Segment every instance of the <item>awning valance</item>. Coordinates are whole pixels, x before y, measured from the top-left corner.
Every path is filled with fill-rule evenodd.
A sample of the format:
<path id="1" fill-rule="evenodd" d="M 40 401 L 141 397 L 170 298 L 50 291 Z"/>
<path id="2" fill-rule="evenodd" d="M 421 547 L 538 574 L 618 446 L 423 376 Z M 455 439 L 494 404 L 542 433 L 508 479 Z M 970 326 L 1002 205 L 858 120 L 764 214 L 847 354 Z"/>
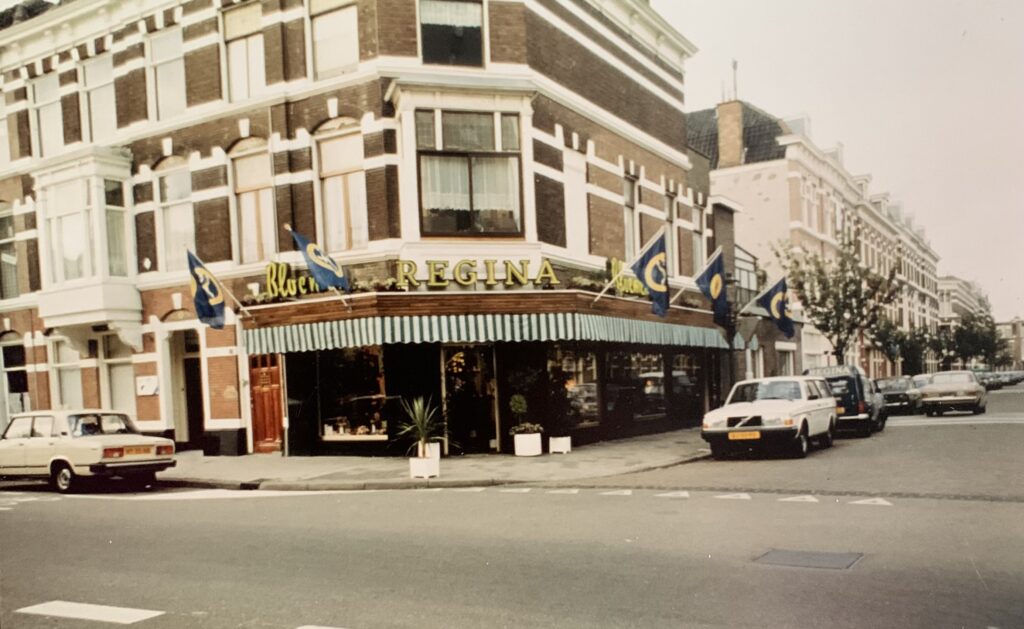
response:
<path id="1" fill-rule="evenodd" d="M 717 329 L 576 313 L 546 313 L 542 314 L 505 314 L 386 316 L 296 324 L 244 330 L 245 344 L 249 354 L 284 353 L 403 343 L 456 343 L 554 341 L 596 341 L 724 349 L 729 347 Z"/>

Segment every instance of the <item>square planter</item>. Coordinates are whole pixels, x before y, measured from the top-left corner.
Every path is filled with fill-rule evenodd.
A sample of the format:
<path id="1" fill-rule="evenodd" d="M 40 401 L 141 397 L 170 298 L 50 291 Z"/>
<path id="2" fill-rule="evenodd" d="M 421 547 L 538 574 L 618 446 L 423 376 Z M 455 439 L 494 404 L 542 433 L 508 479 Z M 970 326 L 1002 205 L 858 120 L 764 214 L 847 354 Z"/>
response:
<path id="1" fill-rule="evenodd" d="M 413 457 L 409 458 L 410 478 L 431 478 L 439 476 L 440 456 L 435 457 L 424 457 L 426 458 Z"/>
<path id="2" fill-rule="evenodd" d="M 540 433 L 530 433 L 528 434 L 518 434 L 514 435 L 514 448 L 515 456 L 538 456 L 542 454 L 542 437 Z"/>
<path id="3" fill-rule="evenodd" d="M 441 459 L 441 443 L 436 441 L 426 443 L 426 458 Z"/>
<path id="4" fill-rule="evenodd" d="M 571 436 L 564 436 L 562 437 L 549 437 L 549 453 L 557 453 L 568 454 L 571 450 Z"/>

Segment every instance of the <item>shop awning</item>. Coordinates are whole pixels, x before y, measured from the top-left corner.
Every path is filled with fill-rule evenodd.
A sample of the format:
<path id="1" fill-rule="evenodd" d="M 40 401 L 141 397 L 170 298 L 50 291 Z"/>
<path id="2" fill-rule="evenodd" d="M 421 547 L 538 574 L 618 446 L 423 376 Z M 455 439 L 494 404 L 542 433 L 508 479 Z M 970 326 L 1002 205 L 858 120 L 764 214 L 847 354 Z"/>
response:
<path id="1" fill-rule="evenodd" d="M 245 330 L 245 344 L 249 354 L 285 353 L 404 343 L 456 343 L 554 341 L 595 341 L 674 346 L 727 349 L 728 345 L 717 329 L 576 313 L 548 313 L 544 314 L 498 314 L 364 317 L 357 319 L 328 321 L 251 329 Z"/>

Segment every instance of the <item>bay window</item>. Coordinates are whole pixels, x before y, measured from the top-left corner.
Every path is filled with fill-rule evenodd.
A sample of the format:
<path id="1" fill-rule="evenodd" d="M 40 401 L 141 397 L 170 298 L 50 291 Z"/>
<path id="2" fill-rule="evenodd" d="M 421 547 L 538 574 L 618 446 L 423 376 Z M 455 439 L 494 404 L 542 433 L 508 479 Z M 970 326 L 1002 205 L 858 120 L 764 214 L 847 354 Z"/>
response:
<path id="1" fill-rule="evenodd" d="M 161 268 L 165 271 L 179 271 L 187 268 L 187 259 L 186 250 L 195 250 L 195 236 L 193 207 L 191 201 L 191 174 L 184 160 L 178 158 L 174 161 L 158 167 L 156 193 L 158 208 L 158 219 L 161 231 L 161 238 L 158 246 L 162 246 Z"/>
<path id="2" fill-rule="evenodd" d="M 270 154 L 262 152 L 233 158 L 234 180 L 238 220 L 239 238 L 242 263 L 258 262 L 268 260 L 272 254 L 276 252 L 276 238 L 277 232 L 274 205 Z"/>
<path id="3" fill-rule="evenodd" d="M 90 275 L 88 253 L 92 242 L 90 225 L 92 217 L 90 191 L 87 181 L 79 179 L 66 182 L 52 186 L 49 190 L 47 202 L 48 210 L 51 282 L 58 283 L 77 279 Z"/>
<path id="4" fill-rule="evenodd" d="M 58 74 L 54 72 L 41 77 L 32 84 L 36 123 L 41 155 L 47 157 L 54 155 L 61 149 L 64 143 L 63 132 L 63 123 Z"/>
<path id="5" fill-rule="evenodd" d="M 152 70 L 152 82 L 155 91 L 156 117 L 160 121 L 170 118 L 184 111 L 186 107 L 185 80 L 182 34 L 180 28 L 153 34 L 150 39 L 150 63 Z"/>
<path id="6" fill-rule="evenodd" d="M 521 235 L 521 192 L 519 122 L 517 114 L 417 111 L 416 117 L 421 203 L 421 227 L 423 235 Z"/>
<path id="7" fill-rule="evenodd" d="M 259 93 L 265 86 L 265 72 L 264 43 L 262 31 L 262 4 L 254 3 L 224 12 L 224 27 L 228 64 L 229 93 L 232 101 L 244 100 Z"/>
<path id="8" fill-rule="evenodd" d="M 106 141 L 109 136 L 116 131 L 115 106 L 115 96 L 113 78 L 113 60 L 112 55 L 103 55 L 83 64 L 83 74 L 88 123 L 89 127 L 89 136 L 92 142 Z"/>
<path id="9" fill-rule="evenodd" d="M 477 66 L 483 66 L 483 39 L 482 35 L 483 15 L 483 8 L 480 0 L 420 0 L 419 10 L 423 62 L 430 64 Z"/>
<path id="10" fill-rule="evenodd" d="M 310 11 L 314 76 L 319 79 L 349 71 L 357 67 L 359 62 L 359 42 L 357 5 L 349 0 L 310 0 Z"/>
<path id="11" fill-rule="evenodd" d="M 7 203 L 0 203 L 0 299 L 9 299 L 19 296 L 17 272 L 17 257 L 14 239 L 15 235 L 13 210 Z"/>
<path id="12" fill-rule="evenodd" d="M 363 169 L 363 137 L 357 132 L 322 140 L 318 143 L 321 184 L 321 202 L 323 242 L 329 252 L 365 247 L 368 239 L 367 210 L 365 177 Z"/>

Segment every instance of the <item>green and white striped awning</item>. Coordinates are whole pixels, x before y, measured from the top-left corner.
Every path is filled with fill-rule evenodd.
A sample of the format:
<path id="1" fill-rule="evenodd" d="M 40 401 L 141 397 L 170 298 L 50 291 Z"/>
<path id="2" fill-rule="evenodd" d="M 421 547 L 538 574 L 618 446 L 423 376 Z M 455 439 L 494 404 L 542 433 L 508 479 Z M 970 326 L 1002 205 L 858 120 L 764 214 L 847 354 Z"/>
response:
<path id="1" fill-rule="evenodd" d="M 246 348 L 249 354 L 285 353 L 404 343 L 467 343 L 545 341 L 596 341 L 724 349 L 728 347 L 723 337 L 716 329 L 575 313 L 549 313 L 545 314 L 508 314 L 391 316 L 329 321 L 250 329 L 244 331 Z"/>

